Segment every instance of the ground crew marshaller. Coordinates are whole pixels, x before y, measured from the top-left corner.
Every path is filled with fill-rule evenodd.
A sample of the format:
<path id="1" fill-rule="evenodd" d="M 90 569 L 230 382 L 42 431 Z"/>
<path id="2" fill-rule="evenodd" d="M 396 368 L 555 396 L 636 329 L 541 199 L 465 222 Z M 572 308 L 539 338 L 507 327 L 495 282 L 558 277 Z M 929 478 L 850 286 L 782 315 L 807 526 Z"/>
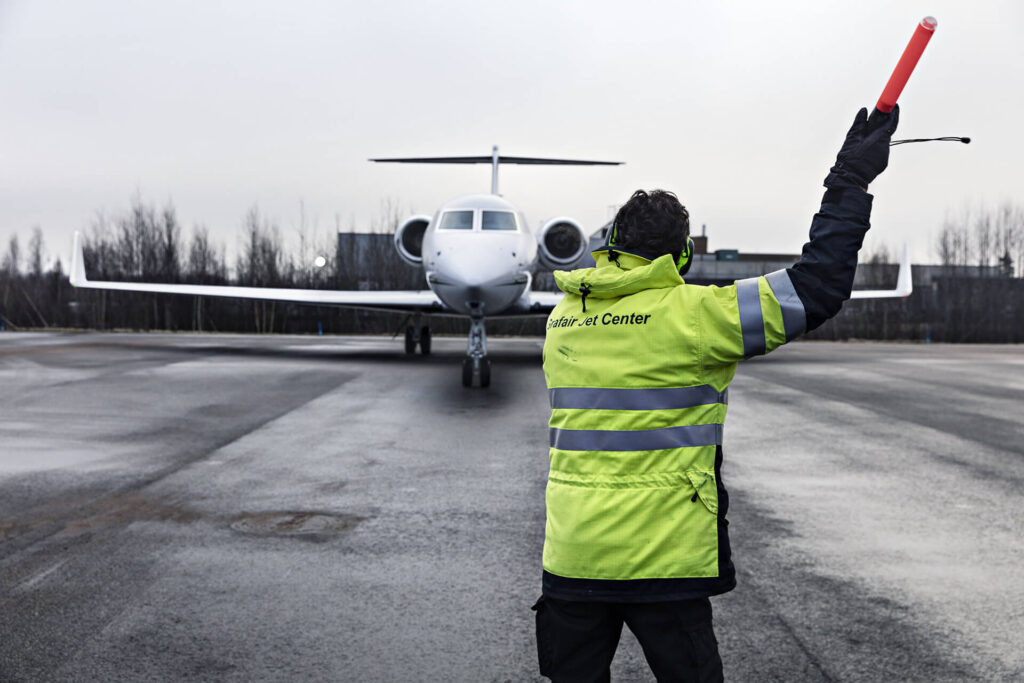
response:
<path id="1" fill-rule="evenodd" d="M 554 274 L 565 296 L 548 318 L 543 365 L 551 402 L 549 470 L 541 600 L 535 605 L 540 672 L 554 681 L 606 681 L 624 622 L 635 634 L 658 681 L 721 681 L 722 665 L 712 627 L 711 597 L 736 587 L 727 531 L 728 496 L 722 480 L 722 441 L 728 389 L 739 361 L 769 352 L 833 317 L 850 296 L 859 249 L 868 228 L 872 199 L 866 188 L 887 166 L 890 139 L 898 124 L 898 107 L 890 113 L 859 111 L 825 183 L 826 191 L 799 261 L 790 268 L 723 287 L 688 286 L 682 278 L 692 258 L 688 213 L 672 193 L 637 191 L 617 213 L 605 246 L 594 253 L 597 267 Z"/>

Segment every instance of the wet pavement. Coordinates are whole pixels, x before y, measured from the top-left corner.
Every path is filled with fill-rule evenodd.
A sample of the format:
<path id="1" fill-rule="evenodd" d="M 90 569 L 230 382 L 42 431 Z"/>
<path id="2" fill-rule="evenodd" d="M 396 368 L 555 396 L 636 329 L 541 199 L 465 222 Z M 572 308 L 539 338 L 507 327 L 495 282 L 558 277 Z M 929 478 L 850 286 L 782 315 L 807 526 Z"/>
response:
<path id="1" fill-rule="evenodd" d="M 494 364 L 492 388 L 466 390 L 459 383 L 463 339 L 436 339 L 432 357 L 404 357 L 401 338 L 92 334 L 64 335 L 0 333 L 0 681 L 188 680 L 537 681 L 531 607 L 538 594 L 544 511 L 547 399 L 539 364 L 540 340 L 488 340 Z M 802 343 L 742 365 L 730 394 L 724 477 L 732 495 L 730 525 L 740 586 L 713 601 L 727 679 L 741 681 L 1012 680 L 1024 678 L 1024 354 L 1020 347 Z M 614 681 L 651 681 L 637 643 L 626 633 L 612 672 Z"/>

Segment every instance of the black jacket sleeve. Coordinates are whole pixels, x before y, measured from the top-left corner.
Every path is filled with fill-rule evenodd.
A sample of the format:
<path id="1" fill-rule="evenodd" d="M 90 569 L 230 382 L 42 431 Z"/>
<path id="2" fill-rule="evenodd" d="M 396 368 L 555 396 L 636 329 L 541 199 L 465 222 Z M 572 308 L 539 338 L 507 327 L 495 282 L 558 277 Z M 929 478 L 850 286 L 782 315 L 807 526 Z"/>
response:
<path id="1" fill-rule="evenodd" d="M 804 244 L 800 260 L 786 271 L 805 309 L 807 331 L 812 330 L 837 314 L 851 293 L 857 262 L 857 255 L 870 224 L 869 220 L 873 196 L 857 187 L 830 188 L 825 192 L 819 212 L 813 217 L 810 229 L 810 240 Z"/>

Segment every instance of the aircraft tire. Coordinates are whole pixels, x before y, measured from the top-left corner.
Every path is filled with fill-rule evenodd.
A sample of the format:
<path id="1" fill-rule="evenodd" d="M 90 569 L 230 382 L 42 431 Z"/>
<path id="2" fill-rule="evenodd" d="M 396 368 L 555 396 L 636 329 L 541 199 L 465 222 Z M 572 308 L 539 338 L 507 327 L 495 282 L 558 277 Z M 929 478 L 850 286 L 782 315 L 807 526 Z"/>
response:
<path id="1" fill-rule="evenodd" d="M 408 355 L 414 354 L 416 350 L 416 342 L 414 330 L 413 326 L 407 326 L 405 332 L 405 353 Z"/>
<path id="2" fill-rule="evenodd" d="M 462 385 L 465 387 L 471 387 L 473 380 L 473 358 L 467 357 L 463 359 L 462 370 Z"/>
<path id="3" fill-rule="evenodd" d="M 487 358 L 482 358 L 480 365 L 480 385 L 482 388 L 486 388 L 490 386 L 491 376 L 491 361 Z"/>
<path id="4" fill-rule="evenodd" d="M 431 334 L 429 326 L 424 326 L 421 328 L 420 341 L 420 349 L 422 355 L 429 355 L 431 352 Z"/>

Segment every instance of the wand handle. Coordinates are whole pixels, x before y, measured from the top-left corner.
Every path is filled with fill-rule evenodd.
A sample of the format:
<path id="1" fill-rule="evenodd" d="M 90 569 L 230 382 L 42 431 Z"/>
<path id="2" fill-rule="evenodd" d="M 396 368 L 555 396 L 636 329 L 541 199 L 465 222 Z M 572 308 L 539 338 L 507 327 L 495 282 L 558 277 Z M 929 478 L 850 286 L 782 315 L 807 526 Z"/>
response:
<path id="1" fill-rule="evenodd" d="M 937 22 L 934 17 L 928 16 L 921 20 L 888 81 L 876 105 L 876 109 L 884 113 L 891 112 L 930 39 L 936 30 Z"/>

